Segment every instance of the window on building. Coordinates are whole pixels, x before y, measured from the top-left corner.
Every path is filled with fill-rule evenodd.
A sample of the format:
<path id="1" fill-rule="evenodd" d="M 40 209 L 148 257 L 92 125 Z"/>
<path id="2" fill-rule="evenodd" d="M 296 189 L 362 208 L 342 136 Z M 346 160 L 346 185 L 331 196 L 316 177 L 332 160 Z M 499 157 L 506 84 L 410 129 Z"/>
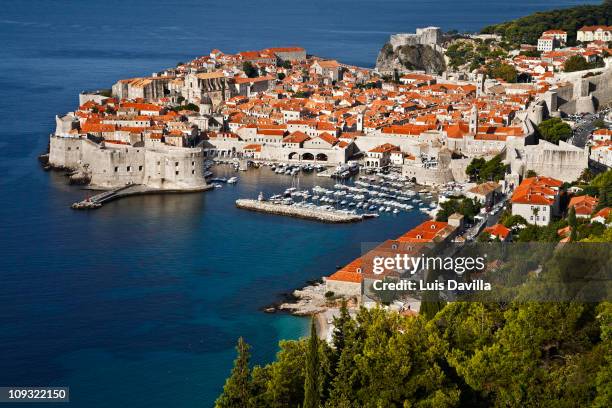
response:
<path id="1" fill-rule="evenodd" d="M 142 171 L 143 170 L 143 166 L 139 166 L 139 171 Z"/>
<path id="2" fill-rule="evenodd" d="M 175 162 L 175 167 L 178 167 L 179 166 L 179 162 Z"/>
<path id="3" fill-rule="evenodd" d="M 192 175 L 195 174 L 195 170 L 192 170 Z"/>
<path id="4" fill-rule="evenodd" d="M 179 171 L 176 171 L 175 174 L 178 175 L 179 175 Z"/>
<path id="5" fill-rule="evenodd" d="M 131 166 L 127 166 L 127 172 L 130 172 L 131 170 Z"/>
<path id="6" fill-rule="evenodd" d="M 115 167 L 114 170 L 116 172 L 118 172 L 118 167 Z"/>

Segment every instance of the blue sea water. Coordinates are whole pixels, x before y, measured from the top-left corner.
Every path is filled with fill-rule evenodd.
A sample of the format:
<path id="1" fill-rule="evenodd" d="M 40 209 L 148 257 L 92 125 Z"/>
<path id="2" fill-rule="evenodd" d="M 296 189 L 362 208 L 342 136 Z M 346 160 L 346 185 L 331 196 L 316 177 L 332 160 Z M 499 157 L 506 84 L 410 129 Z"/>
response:
<path id="1" fill-rule="evenodd" d="M 438 25 L 444 29 L 477 30 L 483 26 L 543 9 L 580 4 L 584 1 L 556 0 L 549 1 L 347 0 L 292 2 L 274 0 L 221 2 L 186 0 L 2 1 L 0 17 L 0 278 L 0 386 L 70 386 L 73 407 L 211 407 L 233 362 L 235 340 L 242 335 L 253 347 L 253 361 L 262 364 L 273 359 L 278 340 L 303 336 L 308 321 L 285 315 L 262 313 L 259 309 L 307 281 L 330 273 L 359 254 L 361 242 L 378 241 L 401 234 L 422 220 L 420 213 L 384 217 L 359 224 L 335 226 L 240 211 L 233 206 L 235 198 L 275 192 L 288 187 L 289 180 L 265 170 L 242 173 L 240 184 L 202 194 L 135 197 L 115 202 L 93 212 L 74 212 L 67 207 L 85 194 L 80 188 L 67 186 L 62 174 L 42 172 L 35 158 L 45 150 L 55 115 L 75 108 L 80 90 L 107 87 L 119 78 L 144 75 L 219 48 L 227 52 L 297 44 L 315 54 L 369 67 L 390 33 L 413 31 L 417 26 Z M 304 185 L 326 182 L 306 177 Z"/>

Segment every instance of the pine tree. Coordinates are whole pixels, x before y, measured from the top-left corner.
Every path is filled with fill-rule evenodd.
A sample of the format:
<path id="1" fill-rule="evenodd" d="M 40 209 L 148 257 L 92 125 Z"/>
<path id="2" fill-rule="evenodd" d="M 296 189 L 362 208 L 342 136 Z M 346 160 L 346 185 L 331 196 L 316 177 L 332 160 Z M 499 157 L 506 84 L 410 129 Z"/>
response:
<path id="1" fill-rule="evenodd" d="M 224 386 L 223 391 L 215 403 L 215 408 L 246 408 L 250 407 L 250 375 L 249 362 L 250 358 L 249 347 L 242 337 L 240 337 L 237 344 L 236 348 L 238 355 L 234 362 L 234 366 L 231 373 Z"/>
<path id="2" fill-rule="evenodd" d="M 309 338 L 305 369 L 304 398 L 303 408 L 319 408 L 320 404 L 319 371 L 319 339 L 318 341 L 314 317 L 311 322 L 311 333 Z"/>
<path id="3" fill-rule="evenodd" d="M 575 242 L 577 238 L 577 222 L 575 208 L 576 207 L 572 206 L 569 211 L 568 218 L 568 222 L 570 229 L 570 241 Z"/>
<path id="4" fill-rule="evenodd" d="M 340 316 L 334 319 L 333 345 L 335 350 L 335 355 L 339 358 L 345 346 L 348 327 L 352 319 L 349 314 L 346 300 L 343 300 L 341 305 L 340 312 Z"/>

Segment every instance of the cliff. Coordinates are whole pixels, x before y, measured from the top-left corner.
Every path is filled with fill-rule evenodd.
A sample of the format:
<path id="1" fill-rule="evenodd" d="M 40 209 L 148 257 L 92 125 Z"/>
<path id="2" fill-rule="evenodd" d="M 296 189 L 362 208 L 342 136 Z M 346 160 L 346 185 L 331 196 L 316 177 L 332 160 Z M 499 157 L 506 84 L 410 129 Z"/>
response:
<path id="1" fill-rule="evenodd" d="M 446 65 L 443 53 L 437 51 L 429 45 L 420 44 L 412 45 L 401 45 L 394 48 L 390 43 L 386 43 L 379 53 L 376 63 L 376 69 L 382 73 L 391 73 L 396 70 L 400 71 L 411 70 L 416 70 L 439 74 L 446 70 Z"/>

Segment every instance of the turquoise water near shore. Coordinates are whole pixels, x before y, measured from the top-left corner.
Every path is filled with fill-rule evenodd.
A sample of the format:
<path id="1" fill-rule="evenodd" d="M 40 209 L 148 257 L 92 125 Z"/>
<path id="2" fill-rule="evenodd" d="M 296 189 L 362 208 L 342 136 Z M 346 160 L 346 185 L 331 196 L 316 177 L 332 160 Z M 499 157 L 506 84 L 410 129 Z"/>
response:
<path id="1" fill-rule="evenodd" d="M 71 212 L 69 205 L 87 194 L 66 184 L 62 174 L 42 172 L 36 161 L 54 127 L 54 115 L 75 108 L 80 90 L 109 86 L 119 78 L 144 75 L 218 48 L 229 52 L 273 46 L 297 44 L 306 47 L 309 52 L 371 67 L 378 51 L 390 33 L 436 24 L 446 29 L 477 30 L 481 26 L 542 9 L 582 3 L 578 1 L 405 1 L 318 0 L 299 3 L 274 1 L 219 3 L 191 0 L 174 3 L 149 0 L 92 2 L 71 0 L 51 2 L 40 0 L 5 4 L 0 19 L 0 89 L 0 284 L 0 386 L 70 385 L 72 407 L 176 407 L 211 406 L 231 367 L 236 339 L 243 335 L 252 346 L 255 363 L 270 362 L 277 350 L 277 340 L 305 335 L 307 320 L 280 314 L 264 314 L 260 309 L 310 279 L 317 279 L 359 255 L 361 242 L 378 241 L 401 234 L 424 219 L 420 213 L 389 216 L 352 225 L 331 225 L 237 210 L 233 204 L 237 197 L 256 197 L 259 191 L 270 193 L 289 187 L 289 177 L 275 175 L 266 169 L 240 174 L 240 184 L 201 194 L 132 197 L 91 212 Z M 330 183 L 320 178 L 305 177 L 301 185 Z"/>

